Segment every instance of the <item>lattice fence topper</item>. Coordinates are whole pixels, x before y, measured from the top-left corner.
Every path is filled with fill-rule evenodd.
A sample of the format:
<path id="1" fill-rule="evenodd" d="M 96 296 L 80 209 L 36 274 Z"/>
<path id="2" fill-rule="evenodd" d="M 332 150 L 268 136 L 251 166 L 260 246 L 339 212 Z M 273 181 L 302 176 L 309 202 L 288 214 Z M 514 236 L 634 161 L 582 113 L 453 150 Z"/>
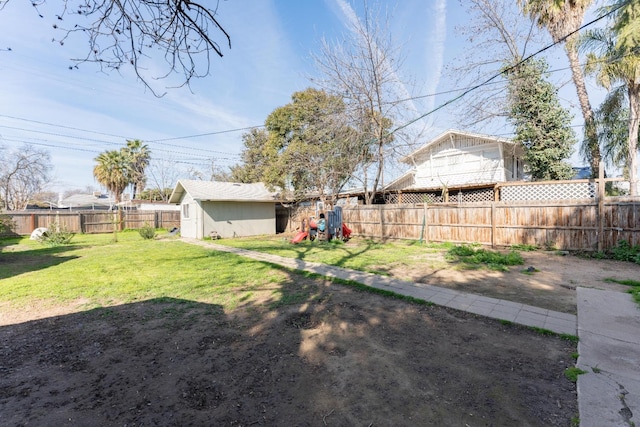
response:
<path id="1" fill-rule="evenodd" d="M 395 194 L 385 194 L 385 203 L 390 204 L 406 204 L 433 203 L 442 203 L 444 199 L 440 193 L 409 193 Z"/>
<path id="2" fill-rule="evenodd" d="M 555 200 L 596 198 L 597 189 L 596 182 L 576 182 L 574 183 L 564 183 L 521 185 L 507 185 L 501 186 L 500 193 L 500 201 L 536 201 Z"/>
<path id="3" fill-rule="evenodd" d="M 445 201 L 441 191 L 436 192 L 424 192 L 393 194 L 387 194 L 384 201 L 388 204 L 412 204 L 429 203 L 427 204 L 442 203 Z M 486 202 L 490 202 L 494 200 L 494 193 L 492 188 L 487 188 L 483 189 L 457 190 L 449 193 L 449 203 L 463 203 Z"/>
<path id="4" fill-rule="evenodd" d="M 493 188 L 488 188 L 486 189 L 479 189 L 467 190 L 456 192 L 450 193 L 449 198 L 450 202 L 466 203 L 483 202 L 490 202 L 494 200 L 494 192 Z"/>

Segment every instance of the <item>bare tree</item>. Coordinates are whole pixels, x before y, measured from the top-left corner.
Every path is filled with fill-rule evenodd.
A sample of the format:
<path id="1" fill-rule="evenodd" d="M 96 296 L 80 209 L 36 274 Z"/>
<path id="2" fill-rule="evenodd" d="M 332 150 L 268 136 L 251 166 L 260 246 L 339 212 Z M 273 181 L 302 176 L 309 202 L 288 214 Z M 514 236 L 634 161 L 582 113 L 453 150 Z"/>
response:
<path id="1" fill-rule="evenodd" d="M 465 0 L 467 13 L 472 17 L 467 24 L 456 28 L 466 38 L 468 45 L 463 56 L 447 67 L 455 87 L 463 87 L 487 80 L 506 66 L 514 64 L 527 56 L 527 50 L 541 42 L 541 32 L 532 21 L 523 16 L 515 3 L 499 0 Z M 462 109 L 459 103 L 456 104 L 458 121 L 461 126 L 478 128 L 507 118 L 509 109 L 508 94 L 505 88 L 508 82 L 505 76 L 477 89 L 461 99 Z"/>
<path id="2" fill-rule="evenodd" d="M 203 158 L 201 167 L 190 166 L 187 172 L 189 179 L 205 181 L 224 181 L 230 176 L 230 172 L 226 172 L 220 165 L 219 167 L 215 158 Z"/>
<path id="3" fill-rule="evenodd" d="M 379 23 L 377 14 L 372 12 L 365 3 L 365 13 L 362 19 L 354 18 L 349 22 L 350 30 L 344 38 L 333 43 L 323 40 L 319 54 L 313 57 L 322 77 L 311 79 L 329 93 L 343 98 L 345 103 L 351 126 L 356 130 L 352 143 L 353 151 L 359 153 L 358 164 L 359 166 L 353 178 L 361 183 L 365 192 L 365 202 L 371 205 L 384 183 L 384 174 L 386 163 L 395 153 L 398 139 L 392 132 L 392 126 L 397 119 L 402 116 L 403 104 L 400 94 L 404 88 L 399 78 L 402 62 L 398 48 L 394 46 L 388 31 L 387 18 L 384 25 Z"/>
<path id="4" fill-rule="evenodd" d="M 14 150 L 3 156 L 4 160 L 0 164 L 0 195 L 5 210 L 16 210 L 25 209 L 30 199 L 37 193 L 42 192 L 49 180 L 49 174 L 52 168 L 49 151 L 37 149 L 30 145 L 24 145 L 20 149 Z"/>
<path id="5" fill-rule="evenodd" d="M 125 66 L 132 66 L 138 78 L 155 94 L 161 96 L 148 83 L 158 78 L 165 78 L 173 73 L 182 74 L 180 86 L 188 85 L 192 78 L 204 77 L 210 74 L 211 55 L 224 56 L 219 38 L 231 48 L 230 37 L 217 19 L 217 1 L 213 7 L 189 0 L 156 1 L 152 0 L 63 0 L 59 11 L 55 16 L 54 28 L 61 31 L 61 37 L 56 41 L 63 45 L 71 35 L 80 34 L 87 38 L 89 49 L 85 56 L 71 60 L 77 64 L 91 62 L 98 64 L 101 70 L 119 70 Z M 152 56 L 154 50 L 163 56 L 167 67 L 160 75 L 149 76 L 143 60 Z M 32 0 L 32 4 L 40 15 L 46 0 Z M 0 0 L 0 10 L 7 4 L 9 0 Z"/>
<path id="6" fill-rule="evenodd" d="M 153 158 L 150 163 L 148 168 L 147 175 L 151 190 L 159 195 L 163 202 L 168 202 L 169 195 L 166 190 L 174 187 L 178 180 L 184 173 L 181 168 L 176 165 L 176 163 L 166 158 Z"/>

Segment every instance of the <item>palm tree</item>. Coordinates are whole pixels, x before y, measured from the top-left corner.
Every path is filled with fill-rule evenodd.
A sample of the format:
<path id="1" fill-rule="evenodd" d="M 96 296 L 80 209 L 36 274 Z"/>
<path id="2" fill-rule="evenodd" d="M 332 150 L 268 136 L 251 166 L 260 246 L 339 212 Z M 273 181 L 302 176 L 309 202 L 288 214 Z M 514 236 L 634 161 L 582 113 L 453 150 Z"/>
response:
<path id="1" fill-rule="evenodd" d="M 586 72 L 595 76 L 598 84 L 610 91 L 614 85 L 620 85 L 619 88 L 626 88 L 626 96 L 629 107 L 627 141 L 623 158 L 626 158 L 626 164 L 630 182 L 630 193 L 633 197 L 638 194 L 637 161 L 638 140 L 640 120 L 640 54 L 629 50 L 618 43 L 616 32 L 610 29 L 600 29 L 587 32 L 581 40 L 581 45 L 591 51 L 587 56 Z"/>
<path id="2" fill-rule="evenodd" d="M 148 166 L 150 161 L 150 151 L 147 145 L 140 140 L 136 139 L 137 140 L 127 140 L 127 146 L 122 149 L 124 154 L 128 157 L 130 172 L 131 183 L 133 186 L 133 196 L 137 197 L 144 189 L 146 182 L 145 170 Z"/>
<path id="3" fill-rule="evenodd" d="M 580 63 L 577 46 L 577 31 L 581 26 L 587 8 L 592 4 L 594 0 L 517 0 L 520 7 L 531 19 L 537 22 L 538 26 L 546 28 L 555 43 L 564 42 L 565 49 L 567 54 L 582 113 L 585 123 L 583 152 L 591 165 L 592 176 L 597 176 L 599 163 L 601 158 L 594 118 L 594 114 L 587 93 L 584 77 Z"/>
<path id="4" fill-rule="evenodd" d="M 93 172 L 95 179 L 114 195 L 115 203 L 121 202 L 121 195 L 130 182 L 129 171 L 129 166 L 127 157 L 122 150 L 111 150 L 101 153 L 94 159 L 97 163 L 94 167 Z"/>

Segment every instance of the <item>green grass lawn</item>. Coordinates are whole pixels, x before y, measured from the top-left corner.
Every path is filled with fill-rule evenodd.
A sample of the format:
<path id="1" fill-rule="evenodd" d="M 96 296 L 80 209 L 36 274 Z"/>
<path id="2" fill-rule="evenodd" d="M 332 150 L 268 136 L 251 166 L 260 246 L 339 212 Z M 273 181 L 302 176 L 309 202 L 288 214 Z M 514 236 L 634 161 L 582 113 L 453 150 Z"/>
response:
<path id="1" fill-rule="evenodd" d="M 255 291 L 269 289 L 275 299 L 280 298 L 278 285 L 293 280 L 291 273 L 257 261 L 172 240 L 145 240 L 136 232 L 123 232 L 118 234 L 118 242 L 114 244 L 112 234 L 75 236 L 71 245 L 51 248 L 26 238 L 20 239 L 0 240 L 0 303 L 7 303 L 17 307 L 36 301 L 52 305 L 80 300 L 85 300 L 88 308 L 166 297 L 218 304 L 230 309 L 250 298 Z"/>
<path id="2" fill-rule="evenodd" d="M 511 251 L 507 254 L 466 245 L 457 245 L 450 243 L 421 243 L 417 241 L 393 241 L 382 243 L 367 239 L 354 239 L 345 244 L 339 241 L 323 242 L 305 240 L 297 244 L 291 244 L 288 238 L 266 236 L 259 238 L 241 238 L 217 240 L 215 243 L 273 254 L 285 257 L 301 259 L 385 275 L 388 267 L 408 267 L 416 263 L 426 263 L 431 269 L 448 268 L 468 269 L 485 268 L 505 271 L 508 266 L 522 264 L 523 260 L 518 251 Z"/>
<path id="3" fill-rule="evenodd" d="M 118 233 L 118 241 L 114 243 L 112 234 L 88 235 L 76 235 L 69 246 L 50 247 L 27 238 L 0 240 L 0 302 L 18 307 L 36 302 L 46 305 L 84 301 L 89 308 L 167 297 L 221 305 L 226 309 L 233 309 L 261 292 L 261 299 L 267 293 L 268 304 L 282 304 L 297 296 L 281 290 L 285 285 L 296 282 L 301 276 L 288 270 L 250 259 L 181 242 L 174 238 L 145 240 L 135 231 Z M 345 244 L 341 242 L 303 242 L 295 246 L 281 237 L 253 237 L 217 241 L 217 243 L 380 274 L 388 274 L 391 268 L 426 263 L 432 268 L 478 268 L 478 264 L 490 269 L 495 264 L 501 265 L 501 254 L 468 247 L 460 254 L 461 247 L 445 243 L 424 244 L 404 241 L 384 243 L 363 239 L 355 239 Z M 506 255 L 504 262 L 510 261 L 513 255 Z"/>
<path id="4" fill-rule="evenodd" d="M 222 239 L 214 242 L 223 245 L 258 251 L 286 257 L 321 263 L 380 274 L 386 274 L 386 267 L 395 266 L 410 265 L 415 262 L 427 262 L 432 268 L 443 267 L 450 264 L 440 255 L 454 245 L 447 243 L 435 243 L 423 244 L 413 241 L 399 241 L 382 243 L 367 239 L 354 239 L 345 244 L 340 241 L 324 242 L 304 240 L 297 244 L 291 244 L 288 238 L 268 236 L 261 237 Z"/>

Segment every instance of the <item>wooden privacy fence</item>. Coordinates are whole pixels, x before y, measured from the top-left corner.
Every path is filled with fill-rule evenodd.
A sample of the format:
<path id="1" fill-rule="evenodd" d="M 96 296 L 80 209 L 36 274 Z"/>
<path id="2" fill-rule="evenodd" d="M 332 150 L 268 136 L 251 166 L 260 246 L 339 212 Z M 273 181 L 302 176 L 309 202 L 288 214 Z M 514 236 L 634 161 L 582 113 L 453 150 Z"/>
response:
<path id="1" fill-rule="evenodd" d="M 640 200 L 617 198 L 607 198 L 596 202 L 591 199 L 553 202 L 488 202 L 471 204 L 397 205 L 365 205 L 344 208 L 343 213 L 344 220 L 356 235 L 380 239 L 407 239 L 431 241 L 446 241 L 464 243 L 478 243 L 494 246 L 509 246 L 517 244 L 527 244 L 554 247 L 558 249 L 588 251 L 597 250 L 604 251 L 615 247 L 621 239 L 632 245 L 640 245 Z"/>
<path id="2" fill-rule="evenodd" d="M 12 211 L 5 213 L 11 217 L 15 224 L 12 233 L 20 235 L 28 235 L 38 227 L 49 227 L 54 223 L 58 223 L 60 227 L 72 232 L 92 234 L 113 232 L 115 222 L 117 230 L 130 229 L 138 229 L 148 224 L 156 228 L 167 228 L 180 227 L 180 211 L 110 211 L 66 212 L 42 211 L 32 212 L 28 211 L 16 212 Z"/>

